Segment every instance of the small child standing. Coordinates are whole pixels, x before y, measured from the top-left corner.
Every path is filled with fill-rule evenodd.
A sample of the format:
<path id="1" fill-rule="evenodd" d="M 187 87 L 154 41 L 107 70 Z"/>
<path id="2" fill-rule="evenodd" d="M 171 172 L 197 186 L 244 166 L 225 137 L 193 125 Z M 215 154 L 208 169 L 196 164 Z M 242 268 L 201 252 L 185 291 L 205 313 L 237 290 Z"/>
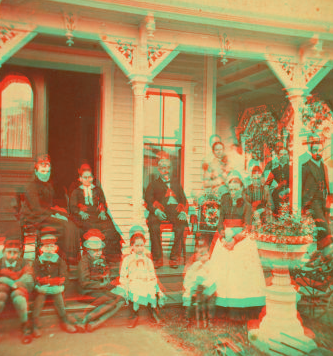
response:
<path id="1" fill-rule="evenodd" d="M 183 285 L 184 289 L 183 298 L 183 305 L 186 309 L 185 316 L 187 325 L 190 326 L 190 320 L 194 305 L 195 307 L 197 327 L 200 327 L 200 318 L 202 315 L 203 325 L 205 328 L 210 325 L 215 313 L 215 293 L 216 287 L 211 275 L 211 269 L 209 257 L 210 257 L 208 243 L 202 239 L 197 239 L 195 252 L 191 259 L 185 267 L 185 275 Z"/>
<path id="2" fill-rule="evenodd" d="M 150 313 L 157 323 L 160 324 L 161 322 L 158 315 L 157 306 L 158 305 L 163 307 L 165 296 L 160 289 L 152 260 L 145 254 L 145 243 L 146 241 L 141 229 L 137 230 L 132 231 L 130 240 L 131 253 L 124 258 L 121 265 L 119 284 L 112 292 L 123 296 L 130 305 L 132 315 L 129 322 L 128 327 L 133 328 L 137 325 L 139 316 L 139 310 L 140 306 L 147 306 Z"/>
<path id="3" fill-rule="evenodd" d="M 28 261 L 21 257 L 21 243 L 19 239 L 12 239 L 6 238 L 3 251 L 3 256 L 0 260 L 0 314 L 3 310 L 7 300 L 10 297 L 15 308 L 19 316 L 22 327 L 22 331 L 23 335 L 22 340 L 23 345 L 32 342 L 31 329 L 28 322 L 28 304 L 29 294 L 33 289 L 33 271 Z"/>
<path id="4" fill-rule="evenodd" d="M 106 263 L 105 257 L 103 255 L 103 250 L 105 246 L 105 237 L 103 233 L 96 229 L 90 229 L 83 235 L 84 241 L 83 245 L 86 251 L 79 262 L 78 268 L 80 288 L 83 295 L 88 295 L 94 298 L 92 304 L 96 308 L 86 314 L 83 320 L 76 325 L 79 330 L 83 332 L 86 330 L 90 332 L 93 331 L 118 312 L 125 303 L 123 298 L 112 293 L 113 286 L 111 282 L 110 271 Z"/>
<path id="5" fill-rule="evenodd" d="M 40 255 L 36 258 L 34 266 L 35 276 L 35 284 L 36 297 L 34 302 L 33 317 L 34 329 L 33 333 L 36 338 L 40 337 L 42 335 L 39 317 L 47 297 L 50 296 L 53 298 L 55 308 L 61 320 L 61 326 L 67 333 L 75 333 L 77 328 L 68 321 L 63 297 L 63 293 L 65 288 L 65 283 L 67 272 L 67 266 L 63 259 L 60 258 L 57 252 L 58 248 L 56 244 L 57 239 L 55 235 L 57 231 L 49 226 L 41 230 L 41 240 Z"/>

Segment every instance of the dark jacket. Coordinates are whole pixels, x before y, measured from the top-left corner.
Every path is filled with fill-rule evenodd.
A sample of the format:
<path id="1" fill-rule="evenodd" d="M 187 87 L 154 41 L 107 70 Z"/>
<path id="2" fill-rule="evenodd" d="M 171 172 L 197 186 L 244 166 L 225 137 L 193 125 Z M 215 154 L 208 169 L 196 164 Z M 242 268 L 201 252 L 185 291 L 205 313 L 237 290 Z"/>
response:
<path id="1" fill-rule="evenodd" d="M 330 194 L 328 177 L 327 168 L 325 164 L 321 161 L 319 168 L 311 159 L 302 165 L 302 207 L 309 207 L 313 200 L 317 199 L 325 201 L 328 194 Z"/>
<path id="2" fill-rule="evenodd" d="M 54 190 L 50 182 L 44 182 L 40 181 L 36 176 L 35 179 L 26 187 L 25 196 L 25 200 L 22 209 L 22 216 L 25 222 L 30 223 L 40 223 L 50 216 L 55 213 L 51 208 L 53 205 Z"/>
<path id="3" fill-rule="evenodd" d="M 159 176 L 159 178 L 151 182 L 148 186 L 146 190 L 145 197 L 146 207 L 152 215 L 153 215 L 158 207 L 161 211 L 166 206 L 169 199 L 169 189 L 166 183 Z M 188 207 L 187 200 L 182 187 L 174 178 L 170 182 L 170 189 L 178 203 L 177 209 L 179 212 L 183 211 L 187 212 Z"/>
<path id="4" fill-rule="evenodd" d="M 46 261 L 41 262 L 39 258 L 37 258 L 34 264 L 35 279 L 36 285 L 42 286 L 48 284 L 52 286 L 59 285 L 64 285 L 66 280 L 67 274 L 67 266 L 64 260 L 59 257 L 56 262 Z"/>
<path id="5" fill-rule="evenodd" d="M 76 188 L 72 193 L 70 199 L 70 210 L 73 215 L 78 216 L 79 212 L 82 211 L 86 212 L 90 214 L 98 214 L 102 211 L 107 211 L 106 199 L 102 190 L 100 187 L 95 186 L 92 188 L 93 206 L 89 205 L 85 205 L 85 201 L 84 192 L 80 187 Z"/>
<path id="6" fill-rule="evenodd" d="M 220 211 L 220 217 L 218 226 L 218 230 L 220 233 L 224 231 L 226 222 L 231 222 L 232 225 L 236 227 L 246 227 L 251 224 L 252 216 L 252 208 L 250 203 L 242 197 L 237 200 L 237 204 L 233 207 L 233 202 L 229 192 L 222 196 L 221 200 Z"/>
<path id="7" fill-rule="evenodd" d="M 78 266 L 78 273 L 80 286 L 80 290 L 82 294 L 90 294 L 91 292 L 103 290 L 110 290 L 113 286 L 109 283 L 103 283 L 106 281 L 110 282 L 110 273 L 109 269 L 105 263 L 101 263 L 100 265 L 96 266 L 94 265 L 93 260 L 88 254 L 84 254 L 81 259 Z"/>

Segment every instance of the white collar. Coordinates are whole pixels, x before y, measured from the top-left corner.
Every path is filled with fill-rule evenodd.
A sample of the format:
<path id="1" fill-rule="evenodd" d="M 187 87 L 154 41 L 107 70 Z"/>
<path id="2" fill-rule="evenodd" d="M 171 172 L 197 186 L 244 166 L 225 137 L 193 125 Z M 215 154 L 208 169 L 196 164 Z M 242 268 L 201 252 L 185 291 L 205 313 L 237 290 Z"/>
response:
<path id="1" fill-rule="evenodd" d="M 5 261 L 5 264 L 7 268 L 15 268 L 17 263 L 17 260 L 12 263 L 13 264 L 9 263 L 6 259 Z"/>
<path id="2" fill-rule="evenodd" d="M 313 161 L 319 168 L 320 166 L 322 161 L 322 157 L 319 161 L 314 160 L 311 156 L 312 163 Z"/>
<path id="3" fill-rule="evenodd" d="M 39 257 L 39 259 L 41 263 L 46 262 L 53 262 L 53 263 L 57 262 L 57 261 L 59 257 L 59 255 L 55 253 L 55 255 L 54 253 L 50 259 L 46 259 L 44 255 L 45 254 L 41 254 Z"/>
<path id="4" fill-rule="evenodd" d="M 83 189 L 83 190 L 87 188 L 88 190 L 89 188 L 92 189 L 96 186 L 93 184 L 92 183 L 89 187 L 85 187 L 82 183 L 79 187 L 79 188 Z"/>

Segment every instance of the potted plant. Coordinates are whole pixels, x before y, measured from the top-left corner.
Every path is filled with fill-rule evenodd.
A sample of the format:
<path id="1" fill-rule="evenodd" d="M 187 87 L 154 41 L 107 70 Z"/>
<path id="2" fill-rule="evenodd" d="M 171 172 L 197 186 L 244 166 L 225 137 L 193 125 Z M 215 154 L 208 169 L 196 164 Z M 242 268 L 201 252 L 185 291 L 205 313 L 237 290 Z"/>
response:
<path id="1" fill-rule="evenodd" d="M 252 238 L 256 239 L 258 250 L 263 268 L 272 270 L 273 277 L 271 285 L 266 287 L 266 314 L 262 320 L 258 329 L 253 329 L 249 334 L 249 339 L 256 347 L 269 354 L 271 349 L 276 349 L 277 344 L 284 345 L 286 334 L 294 340 L 299 340 L 303 343 L 304 351 L 308 352 L 316 347 L 314 341 L 305 335 L 303 326 L 300 320 L 297 316 L 297 293 L 294 287 L 291 283 L 289 268 L 299 266 L 304 255 L 315 247 L 314 241 L 317 233 L 317 229 L 313 220 L 309 214 L 303 215 L 296 215 L 291 213 L 288 203 L 282 207 L 278 218 L 269 223 L 256 225 L 252 234 Z M 283 347 L 278 350 L 283 353 Z"/>

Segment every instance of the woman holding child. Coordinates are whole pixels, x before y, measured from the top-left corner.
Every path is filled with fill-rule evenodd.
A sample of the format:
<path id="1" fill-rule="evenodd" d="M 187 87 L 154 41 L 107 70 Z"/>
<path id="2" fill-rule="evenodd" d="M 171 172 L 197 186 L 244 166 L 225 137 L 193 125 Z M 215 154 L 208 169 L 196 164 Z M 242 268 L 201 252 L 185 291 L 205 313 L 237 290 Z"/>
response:
<path id="1" fill-rule="evenodd" d="M 221 200 L 220 219 L 216 236 L 216 242 L 211 255 L 211 264 L 214 268 L 217 295 L 216 304 L 223 307 L 242 308 L 260 306 L 265 305 L 265 297 L 264 293 L 265 281 L 255 241 L 248 236 L 247 231 L 251 223 L 252 215 L 251 205 L 242 197 L 243 188 L 243 184 L 240 178 L 235 176 L 231 176 L 228 183 L 229 187 L 229 193 L 225 194 Z"/>

